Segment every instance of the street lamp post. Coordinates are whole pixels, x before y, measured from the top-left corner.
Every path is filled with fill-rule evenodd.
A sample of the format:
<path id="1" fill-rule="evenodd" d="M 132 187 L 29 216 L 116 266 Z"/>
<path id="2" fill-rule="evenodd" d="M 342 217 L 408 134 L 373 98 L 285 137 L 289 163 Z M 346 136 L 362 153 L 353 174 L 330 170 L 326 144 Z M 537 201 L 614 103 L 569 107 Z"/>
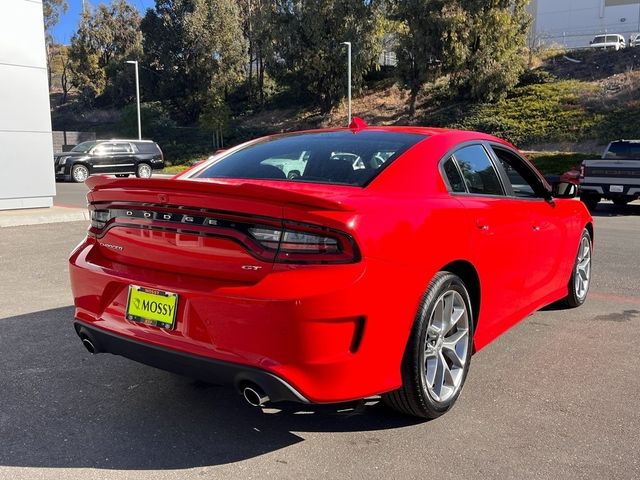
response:
<path id="1" fill-rule="evenodd" d="M 138 65 L 138 61 L 126 61 L 127 64 L 134 64 L 135 66 L 136 93 L 137 107 L 137 112 L 138 134 L 138 140 L 142 140 L 141 127 L 141 118 L 140 99 L 139 78 Z"/>
<path id="2" fill-rule="evenodd" d="M 352 116 L 352 86 L 351 75 L 352 77 L 351 68 L 351 42 L 343 42 L 341 43 L 347 46 L 348 60 L 348 124 L 351 124 Z"/>

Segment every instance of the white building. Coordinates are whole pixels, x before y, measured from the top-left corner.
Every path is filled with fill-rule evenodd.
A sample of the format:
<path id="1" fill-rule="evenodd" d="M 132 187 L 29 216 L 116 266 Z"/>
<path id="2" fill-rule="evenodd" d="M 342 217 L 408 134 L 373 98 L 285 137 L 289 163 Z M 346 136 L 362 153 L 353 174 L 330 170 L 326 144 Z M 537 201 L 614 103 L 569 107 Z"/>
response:
<path id="1" fill-rule="evenodd" d="M 607 33 L 622 34 L 628 40 L 630 33 L 640 32 L 640 0 L 531 0 L 530 10 L 533 16 L 532 39 L 535 43 L 548 44 L 556 44 L 572 48 L 587 47 L 596 34 Z"/>
<path id="2" fill-rule="evenodd" d="M 0 0 L 0 209 L 51 207 L 55 190 L 50 109 L 44 33 L 42 0 Z"/>

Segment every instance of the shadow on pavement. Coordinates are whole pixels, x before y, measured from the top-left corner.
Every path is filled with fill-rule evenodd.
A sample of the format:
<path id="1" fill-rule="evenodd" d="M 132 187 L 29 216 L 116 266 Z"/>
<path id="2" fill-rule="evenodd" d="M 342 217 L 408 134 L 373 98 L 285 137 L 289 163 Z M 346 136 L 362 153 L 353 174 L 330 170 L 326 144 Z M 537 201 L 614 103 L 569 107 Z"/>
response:
<path id="1" fill-rule="evenodd" d="M 262 410 L 249 407 L 235 391 L 177 376 L 109 354 L 91 356 L 84 350 L 72 327 L 72 306 L 1 319 L 0 408 L 0 465 L 7 466 L 125 469 L 180 469 L 229 463 L 254 457 L 292 445 L 304 439 L 291 432 L 335 432 L 370 431 L 403 427 L 416 424 L 417 420 L 396 415 L 379 405 L 360 404 L 308 407 L 295 404 L 274 404 L 280 411 Z"/>
<path id="2" fill-rule="evenodd" d="M 600 202 L 595 211 L 591 212 L 593 217 L 606 217 L 629 216 L 635 215 L 640 217 L 640 205 L 636 202 L 622 206 L 617 206 L 612 203 L 604 203 Z"/>

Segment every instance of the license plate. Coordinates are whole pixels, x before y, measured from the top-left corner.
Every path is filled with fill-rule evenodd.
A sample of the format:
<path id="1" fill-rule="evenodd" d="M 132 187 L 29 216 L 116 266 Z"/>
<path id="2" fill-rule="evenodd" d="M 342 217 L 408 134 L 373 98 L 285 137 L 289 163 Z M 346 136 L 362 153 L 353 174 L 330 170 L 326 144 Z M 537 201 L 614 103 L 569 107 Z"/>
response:
<path id="1" fill-rule="evenodd" d="M 610 187 L 609 189 L 611 193 L 623 193 L 623 186 L 619 185 L 610 185 Z"/>
<path id="2" fill-rule="evenodd" d="M 174 326 L 178 301 L 178 295 L 174 293 L 162 291 L 154 289 L 131 285 L 129 291 L 126 312 L 126 318 L 129 320 L 146 324 L 165 329 L 172 329 Z"/>

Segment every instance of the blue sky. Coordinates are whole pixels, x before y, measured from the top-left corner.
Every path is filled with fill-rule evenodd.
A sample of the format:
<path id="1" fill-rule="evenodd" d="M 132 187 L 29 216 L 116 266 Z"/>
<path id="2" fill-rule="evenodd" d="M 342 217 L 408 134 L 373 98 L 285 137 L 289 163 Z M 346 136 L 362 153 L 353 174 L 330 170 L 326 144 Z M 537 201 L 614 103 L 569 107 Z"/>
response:
<path id="1" fill-rule="evenodd" d="M 53 35 L 56 42 L 66 44 L 70 43 L 71 38 L 75 31 L 76 31 L 82 9 L 82 0 L 67 0 L 69 7 L 66 14 L 62 15 L 58 24 L 52 30 Z M 143 16 L 147 8 L 155 6 L 155 0 L 127 0 L 130 4 L 138 9 Z M 87 5 L 96 6 L 101 3 L 110 4 L 109 0 L 85 0 Z"/>

